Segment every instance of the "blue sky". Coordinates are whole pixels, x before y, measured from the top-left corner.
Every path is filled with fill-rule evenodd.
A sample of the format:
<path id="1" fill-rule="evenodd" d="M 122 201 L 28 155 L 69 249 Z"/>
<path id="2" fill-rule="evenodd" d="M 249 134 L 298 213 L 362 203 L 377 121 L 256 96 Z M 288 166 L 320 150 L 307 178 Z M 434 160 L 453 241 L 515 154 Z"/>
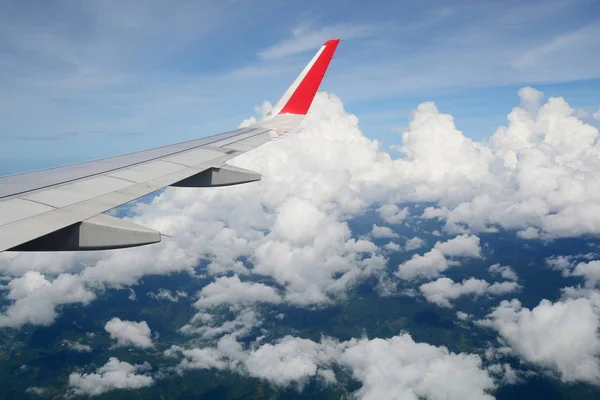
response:
<path id="1" fill-rule="evenodd" d="M 343 40 L 322 88 L 341 96 L 348 110 L 358 115 L 364 133 L 388 145 L 399 141 L 397 132 L 407 123 L 410 112 L 422 101 L 435 100 L 441 111 L 453 114 L 459 129 L 477 140 L 491 135 L 513 106 L 518 105 L 517 89 L 528 84 L 550 95 L 564 96 L 572 106 L 593 115 L 600 103 L 600 4 L 593 0 L 519 2 L 374 1 L 351 5 L 345 1 L 218 1 L 35 1 L 0 1 L 0 175 L 96 158 L 170 143 L 228 130 L 253 113 L 255 106 L 265 100 L 276 101 L 325 39 L 338 36 Z"/>

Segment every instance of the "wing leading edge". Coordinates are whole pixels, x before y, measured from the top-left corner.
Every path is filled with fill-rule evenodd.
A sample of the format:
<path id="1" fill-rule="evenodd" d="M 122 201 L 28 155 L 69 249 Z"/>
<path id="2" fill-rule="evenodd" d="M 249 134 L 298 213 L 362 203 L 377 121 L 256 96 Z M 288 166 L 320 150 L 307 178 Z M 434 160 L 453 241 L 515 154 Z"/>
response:
<path id="1" fill-rule="evenodd" d="M 112 249 L 137 246 L 160 242 L 161 236 L 159 232 L 102 213 L 167 186 L 194 187 L 210 187 L 234 185 L 260 180 L 260 174 L 227 165 L 227 161 L 290 131 L 299 125 L 309 109 L 340 40 L 334 38 L 323 45 L 266 118 L 248 127 L 195 140 L 99 160 L 0 178 L 0 251 L 70 251 Z"/>

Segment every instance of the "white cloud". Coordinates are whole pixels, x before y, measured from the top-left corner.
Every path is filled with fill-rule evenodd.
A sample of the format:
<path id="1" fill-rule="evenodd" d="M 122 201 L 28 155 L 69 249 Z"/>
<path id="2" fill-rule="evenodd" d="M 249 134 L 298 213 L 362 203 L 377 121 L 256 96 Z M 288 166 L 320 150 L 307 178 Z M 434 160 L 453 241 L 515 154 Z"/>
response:
<path id="1" fill-rule="evenodd" d="M 487 147 L 461 139 L 466 147 L 460 150 L 471 164 L 480 163 L 481 169 L 478 174 L 473 171 L 461 186 L 461 192 L 449 197 L 449 193 L 432 196 L 432 200 L 444 199 L 446 205 L 437 216 L 446 220 L 446 228 L 453 232 L 466 228 L 485 231 L 500 226 L 505 228 L 522 230 L 521 237 L 538 237 L 576 236 L 585 233 L 595 233 L 598 228 L 592 191 L 596 190 L 596 175 L 600 172 L 595 165 L 599 155 L 594 144 L 599 132 L 596 128 L 578 119 L 567 103 L 562 98 L 550 98 L 534 116 L 523 108 L 515 108 L 509 115 L 509 125 L 497 130 Z M 439 119 L 435 128 L 458 137 L 462 136 L 452 125 L 444 126 Z M 427 114 L 434 120 L 443 117 L 432 109 Z M 531 98 L 524 96 L 524 103 L 531 104 Z"/>
<path id="2" fill-rule="evenodd" d="M 389 251 L 397 252 L 401 250 L 401 246 L 398 244 L 390 241 L 390 242 L 386 244 L 382 247 L 385 247 L 383 248 Z"/>
<path id="3" fill-rule="evenodd" d="M 464 321 L 465 321 L 471 318 L 472 316 L 469 314 L 461 311 L 457 311 L 456 314 L 456 316 L 459 320 Z"/>
<path id="4" fill-rule="evenodd" d="M 283 301 L 306 306 L 324 304 L 345 296 L 354 285 L 367 277 L 382 276 L 387 261 L 378 250 L 354 239 L 346 220 L 377 204 L 397 204 L 416 201 L 428 201 L 439 204 L 426 210 L 423 216 L 445 220 L 445 230 L 462 235 L 453 242 L 439 243 L 428 253 L 408 261 L 400 267 L 398 275 L 410 280 L 418 276 L 435 277 L 449 267 L 446 257 L 481 257 L 479 238 L 467 232 L 493 232 L 503 227 L 548 238 L 600 232 L 600 205 L 596 195 L 600 189 L 600 152 L 596 146 L 597 129 L 578 119 L 563 98 L 551 98 L 533 115 L 521 106 L 509 113 L 508 126 L 499 128 L 489 141 L 475 142 L 465 137 L 455 126 L 451 116 L 439 112 L 433 103 L 422 103 L 413 113 L 400 145 L 402 158 L 394 159 L 361 133 L 356 116 L 346 113 L 340 100 L 332 95 L 319 93 L 304 123 L 294 132 L 233 160 L 234 164 L 263 173 L 266 178 L 259 184 L 208 190 L 166 189 L 149 204 L 137 204 L 132 210 L 136 221 L 169 234 L 174 238 L 158 245 L 115 252 L 79 254 L 32 254 L 0 255 L 0 269 L 19 280 L 29 271 L 65 276 L 86 293 L 79 302 L 91 301 L 89 287 L 120 287 L 133 285 L 146 275 L 183 271 L 191 274 L 202 259 L 208 261 L 208 273 L 217 276 L 233 273 L 262 275 L 280 284 Z M 25 300 L 39 295 L 31 292 L 26 298 L 15 300 L 0 318 L 1 325 L 20 326 L 26 322 L 50 324 L 56 314 L 56 298 L 42 301 Z M 44 307 L 44 311 L 32 315 L 25 301 L 33 301 L 36 309 Z M 522 90 L 523 105 L 531 105 L 533 99 Z M 249 260 L 254 264 L 252 271 L 241 260 Z"/>
<path id="5" fill-rule="evenodd" d="M 188 297 L 187 293 L 183 291 L 175 291 L 174 293 L 167 289 L 161 288 L 156 293 L 152 292 L 148 292 L 147 295 L 151 298 L 158 300 L 166 300 L 177 303 L 181 299 Z"/>
<path id="6" fill-rule="evenodd" d="M 71 373 L 69 376 L 69 385 L 74 394 L 81 395 L 95 396 L 117 389 L 137 389 L 151 386 L 154 382 L 153 377 L 139 373 L 147 371 L 150 367 L 148 363 L 142 364 L 134 365 L 121 361 L 112 356 L 105 365 L 101 367 L 94 373 Z"/>
<path id="7" fill-rule="evenodd" d="M 497 330 L 503 340 L 512 348 L 513 352 L 528 362 L 554 370 L 564 382 L 583 381 L 595 384 L 600 383 L 600 366 L 596 355 L 600 353 L 600 339 L 597 334 L 600 325 L 600 321 L 597 311 L 598 304 L 597 293 L 595 298 L 570 298 L 553 303 L 547 300 L 542 300 L 539 305 L 532 309 L 524 308 L 518 300 L 502 301 L 498 307 L 488 315 L 487 319 L 479 322 L 482 326 L 488 326 Z"/>
<path id="8" fill-rule="evenodd" d="M 395 204 L 384 204 L 377 210 L 380 216 L 386 223 L 393 224 L 397 224 L 402 223 L 409 215 L 409 211 L 407 206 L 401 209 Z"/>
<path id="9" fill-rule="evenodd" d="M 245 308 L 240 310 L 235 310 L 238 312 L 234 319 L 230 321 L 224 321 L 219 325 L 214 319 L 212 315 L 201 311 L 195 314 L 192 318 L 189 323 L 180 328 L 181 332 L 188 335 L 196 335 L 206 339 L 211 339 L 225 335 L 229 335 L 233 337 L 239 337 L 247 335 L 252 329 L 261 325 L 262 321 L 259 314 L 251 308 Z"/>
<path id="10" fill-rule="evenodd" d="M 51 286 L 50 281 L 46 280 L 45 276 L 35 271 L 29 271 L 21 278 L 15 279 L 9 282 L 8 286 L 10 290 L 9 294 L 7 296 L 8 299 L 16 300 L 27 297 L 31 293 L 43 288 L 47 288 Z"/>
<path id="11" fill-rule="evenodd" d="M 65 345 L 70 349 L 77 352 L 91 352 L 93 348 L 89 345 L 84 344 L 78 341 L 74 341 L 64 340 L 60 344 Z"/>
<path id="12" fill-rule="evenodd" d="M 547 265 L 553 269 L 557 270 L 562 271 L 568 270 L 571 266 L 572 258 L 573 260 L 572 256 L 554 256 L 547 258 L 545 261 Z"/>
<path id="13" fill-rule="evenodd" d="M 203 288 L 198 294 L 199 298 L 194 305 L 198 308 L 202 308 L 215 306 L 223 304 L 236 305 L 248 305 L 261 302 L 277 304 L 282 301 L 275 289 L 264 284 L 260 283 L 242 282 L 237 275 L 230 277 L 221 277 Z"/>
<path id="14" fill-rule="evenodd" d="M 531 87 L 527 86 L 519 89 L 518 93 L 521 100 L 521 107 L 525 110 L 531 115 L 535 115 L 538 111 L 542 103 L 543 97 L 543 93 Z"/>
<path id="15" fill-rule="evenodd" d="M 593 116 L 599 123 L 600 121 L 600 106 L 599 106 L 597 111 L 593 114 Z"/>
<path id="16" fill-rule="evenodd" d="M 513 281 L 517 281 L 518 280 L 518 276 L 514 270 L 509 266 L 502 266 L 499 264 L 492 264 L 488 269 L 491 275 L 496 276 L 498 275 L 505 279 Z"/>
<path id="17" fill-rule="evenodd" d="M 325 337 L 319 342 L 295 337 L 287 336 L 271 344 L 265 344 L 253 349 L 244 349 L 241 344 L 227 336 L 222 338 L 215 347 L 189 349 L 173 348 L 169 350 L 169 356 L 179 352 L 183 357 L 178 369 L 229 369 L 266 380 L 279 386 L 295 384 L 301 388 L 309 379 L 318 378 L 326 383 L 337 382 L 332 365 L 338 365 L 348 370 L 362 386 L 353 394 L 360 399 L 402 398 L 459 399 L 492 399 L 488 392 L 494 388 L 493 380 L 483 368 L 479 356 L 465 353 L 455 354 L 445 348 L 414 342 L 409 334 L 402 334 L 388 339 L 354 339 L 344 342 Z"/>
<path id="18" fill-rule="evenodd" d="M 153 347 L 153 344 L 151 338 L 151 331 L 146 321 L 138 322 L 122 320 L 117 317 L 113 318 L 105 324 L 105 330 L 109 333 L 111 338 L 117 341 L 117 346 L 131 346 L 138 347 L 143 349 Z"/>
<path id="19" fill-rule="evenodd" d="M 244 365 L 249 375 L 265 379 L 279 386 L 286 386 L 293 382 L 302 383 L 318 374 L 323 377 L 335 380 L 333 373 L 327 366 L 331 363 L 331 359 L 335 357 L 337 350 L 334 343 L 318 343 L 311 340 L 287 336 L 275 344 L 266 344 L 251 352 L 245 360 Z"/>
<path id="20" fill-rule="evenodd" d="M 422 343 L 415 343 L 409 335 L 404 334 L 388 339 L 358 340 L 354 339 L 347 343 L 347 348 L 340 357 L 343 363 L 351 368 L 354 378 L 361 382 L 362 386 L 356 393 L 358 398 L 365 399 L 400 398 L 459 399 L 492 399 L 491 395 L 485 392 L 494 388 L 494 384 L 488 373 L 481 368 L 481 360 L 478 355 L 450 353 L 445 347 L 437 347 Z"/>
<path id="21" fill-rule="evenodd" d="M 447 261 L 442 252 L 435 248 L 430 251 L 422 255 L 417 254 L 413 255 L 411 259 L 400 265 L 395 275 L 402 279 L 410 280 L 422 277 L 423 278 L 429 278 L 438 276 L 442 272 L 446 270 L 449 266 Z"/>
<path id="22" fill-rule="evenodd" d="M 461 235 L 444 242 L 437 242 L 433 248 L 442 252 L 445 256 L 454 257 L 469 257 L 476 258 L 481 257 L 480 238 L 474 235 Z"/>
<path id="23" fill-rule="evenodd" d="M 444 277 L 432 282 L 423 284 L 418 288 L 429 302 L 434 303 L 442 307 L 452 307 L 450 300 L 454 300 L 461 296 L 468 295 L 480 296 L 485 294 L 496 295 L 501 295 L 518 290 L 520 286 L 514 282 L 497 282 L 491 285 L 483 280 L 472 278 L 464 280 L 460 283 L 456 282 L 449 278 Z"/>
<path id="24" fill-rule="evenodd" d="M 592 261 L 587 263 L 583 262 L 577 264 L 573 270 L 572 273 L 573 276 L 581 276 L 585 278 L 585 283 L 587 288 L 593 288 L 597 286 L 600 281 L 600 261 Z"/>
<path id="25" fill-rule="evenodd" d="M 37 396 L 41 396 L 45 393 L 47 389 L 42 387 L 31 386 L 33 387 L 28 387 L 25 392 L 29 394 L 33 394 Z"/>
<path id="26" fill-rule="evenodd" d="M 452 265 L 459 265 L 454 262 L 449 263 L 445 256 L 454 257 L 481 257 L 481 249 L 479 245 L 479 237 L 472 235 L 461 235 L 444 242 L 437 242 L 432 250 L 422 255 L 417 254 L 413 255 L 411 259 L 399 265 L 396 275 L 402 279 L 409 280 L 420 278 L 432 278 L 438 276 Z"/>
<path id="27" fill-rule="evenodd" d="M 502 295 L 516 291 L 520 290 L 521 286 L 515 282 L 511 281 L 506 281 L 502 282 L 496 282 L 490 285 L 488 289 L 488 293 L 492 295 Z"/>
<path id="28" fill-rule="evenodd" d="M 77 276 L 69 274 L 62 274 L 52 281 L 47 280 L 45 276 L 35 271 L 28 271 L 22 277 L 11 280 L 8 284 L 9 291 L 7 298 L 15 301 L 0 316 L 0 326 L 13 327 L 19 327 L 28 323 L 36 325 L 51 325 L 57 317 L 56 307 L 62 305 L 76 303 L 86 304 L 95 298 L 94 294 L 83 286 Z"/>
<path id="29" fill-rule="evenodd" d="M 521 382 L 521 378 L 520 378 L 518 373 L 512 368 L 510 364 L 506 363 L 502 364 L 498 363 L 496 364 L 492 364 L 487 367 L 487 371 L 496 378 L 497 382 L 499 382 L 503 385 L 511 385 L 516 384 Z"/>
<path id="30" fill-rule="evenodd" d="M 373 238 L 395 238 L 399 236 L 391 229 L 391 228 L 383 226 L 379 226 L 375 224 L 373 224 L 371 234 Z"/>
<path id="31" fill-rule="evenodd" d="M 587 254 L 583 254 L 564 256 L 553 256 L 546 259 L 546 265 L 553 269 L 561 272 L 563 276 L 567 277 L 572 276 L 583 277 L 585 280 L 585 284 L 586 288 L 591 289 L 595 288 L 600 281 L 600 261 L 593 260 L 598 257 L 596 253 L 589 253 Z M 588 262 L 576 262 L 579 260 L 592 260 Z"/>
<path id="32" fill-rule="evenodd" d="M 517 232 L 517 236 L 523 239 L 537 239 L 541 238 L 539 229 L 531 227 L 529 227 L 525 229 Z"/>
<path id="33" fill-rule="evenodd" d="M 181 371 L 189 369 L 217 369 L 221 370 L 228 367 L 228 363 L 223 359 L 223 355 L 219 350 L 212 348 L 195 348 L 186 350 L 177 346 L 172 346 L 169 350 L 165 351 L 165 355 L 169 356 L 176 355 L 174 354 L 180 351 L 184 358 L 177 367 Z"/>
<path id="34" fill-rule="evenodd" d="M 414 237 L 406 241 L 405 248 L 408 252 L 409 251 L 415 250 L 421 247 L 425 244 L 425 241 L 417 237 Z"/>

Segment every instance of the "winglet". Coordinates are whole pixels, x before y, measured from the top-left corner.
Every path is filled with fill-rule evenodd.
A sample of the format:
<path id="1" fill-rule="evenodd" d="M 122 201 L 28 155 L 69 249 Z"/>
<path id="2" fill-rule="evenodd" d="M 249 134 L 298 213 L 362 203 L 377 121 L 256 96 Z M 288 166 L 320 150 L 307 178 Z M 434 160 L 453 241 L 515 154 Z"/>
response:
<path id="1" fill-rule="evenodd" d="M 275 106 L 272 111 L 272 115 L 283 114 L 302 115 L 306 115 L 310 107 L 323 78 L 340 40 L 336 38 L 327 41 L 324 44 L 298 77 Z"/>

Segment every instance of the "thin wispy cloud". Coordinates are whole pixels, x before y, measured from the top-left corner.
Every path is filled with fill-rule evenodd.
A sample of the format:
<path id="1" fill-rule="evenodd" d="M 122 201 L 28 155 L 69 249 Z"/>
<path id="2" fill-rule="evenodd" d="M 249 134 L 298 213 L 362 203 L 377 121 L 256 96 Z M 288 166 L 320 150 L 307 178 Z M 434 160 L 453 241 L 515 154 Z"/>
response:
<path id="1" fill-rule="evenodd" d="M 367 25 L 359 25 L 339 24 L 341 25 L 328 26 L 316 29 L 304 26 L 296 28 L 292 32 L 292 37 L 281 41 L 259 52 L 259 57 L 265 60 L 272 60 L 286 57 L 313 50 L 319 47 L 327 40 L 335 37 L 339 37 L 346 40 L 366 37 L 375 34 L 376 30 L 373 26 Z"/>
<path id="2" fill-rule="evenodd" d="M 537 64 L 550 61 L 550 59 L 560 59 L 565 57 L 565 53 L 573 52 L 574 51 L 578 53 L 590 49 L 592 52 L 600 43 L 600 25 L 594 24 L 574 31 L 558 35 L 542 45 L 537 46 L 527 51 L 516 60 L 513 64 L 517 69 L 525 69 L 533 67 Z"/>
<path id="3" fill-rule="evenodd" d="M 209 134 L 235 126 L 257 103 L 276 100 L 323 42 L 335 36 L 342 39 L 333 67 L 324 84 L 324 89 L 341 96 L 356 113 L 391 113 L 448 92 L 464 93 L 480 87 L 477 96 L 487 97 L 488 89 L 510 85 L 524 86 L 600 78 L 600 45 L 596 7 L 594 0 L 548 1 L 488 3 L 456 2 L 449 6 L 442 2 L 427 5 L 377 0 L 367 9 L 349 6 L 341 8 L 328 3 L 287 5 L 285 11 L 272 0 L 262 0 L 253 4 L 221 2 L 213 3 L 132 0 L 126 3 L 109 0 L 73 6 L 61 2 L 32 9 L 18 2 L 0 2 L 0 139 L 13 144 L 0 147 L 0 169 L 15 171 L 7 160 L 16 159 L 21 163 L 35 162 L 51 154 L 92 158 L 108 156 L 123 145 L 121 137 L 111 136 L 97 146 L 84 145 L 83 140 L 73 140 L 68 149 L 55 138 L 15 148 L 15 137 L 64 137 L 66 132 L 143 132 L 145 145 L 153 146 Z M 598 107 L 596 91 L 592 87 L 582 107 L 592 116 Z M 405 119 L 392 123 L 403 127 Z"/>

